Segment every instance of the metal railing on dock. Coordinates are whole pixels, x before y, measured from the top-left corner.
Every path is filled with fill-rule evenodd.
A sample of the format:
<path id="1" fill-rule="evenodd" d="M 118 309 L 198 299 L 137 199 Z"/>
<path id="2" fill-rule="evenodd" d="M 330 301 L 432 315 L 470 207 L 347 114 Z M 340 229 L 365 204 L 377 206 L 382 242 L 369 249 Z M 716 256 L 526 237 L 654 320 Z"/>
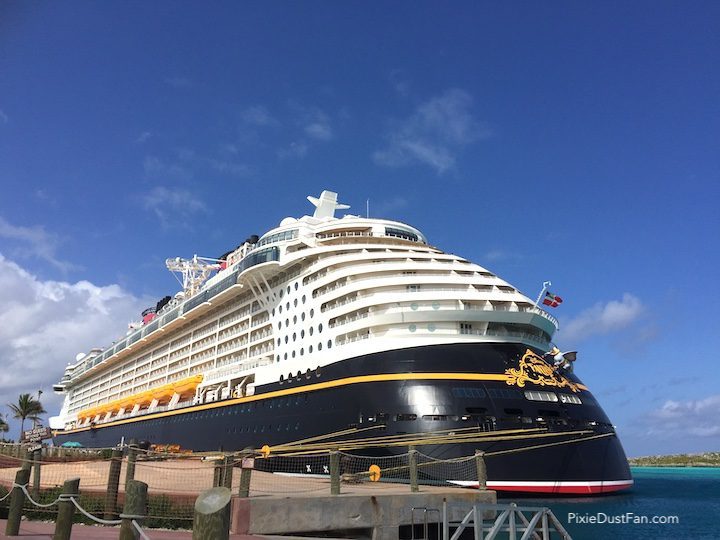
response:
<path id="1" fill-rule="evenodd" d="M 508 534 L 502 537 L 511 540 L 550 540 L 555 537 L 565 540 L 572 540 L 570 535 L 550 509 L 546 507 L 531 507 L 519 506 L 515 503 L 503 504 L 475 504 L 460 522 L 451 522 L 448 517 L 447 503 L 444 502 L 442 516 L 442 540 L 458 540 L 465 529 L 473 528 L 475 540 L 492 540 L 498 537 L 499 532 Z M 423 530 L 428 531 L 426 522 Z M 451 536 L 451 528 L 455 529 Z"/>

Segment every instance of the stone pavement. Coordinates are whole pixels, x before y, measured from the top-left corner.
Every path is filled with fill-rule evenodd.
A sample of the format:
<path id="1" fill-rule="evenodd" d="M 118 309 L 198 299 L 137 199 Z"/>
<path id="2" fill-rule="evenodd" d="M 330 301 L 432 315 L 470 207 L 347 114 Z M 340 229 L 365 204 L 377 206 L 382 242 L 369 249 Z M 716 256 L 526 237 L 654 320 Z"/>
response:
<path id="1" fill-rule="evenodd" d="M 54 523 L 49 522 L 31 521 L 23 520 L 20 529 L 20 535 L 16 537 L 9 537 L 5 535 L 6 520 L 2 519 L 0 523 L 0 538 L 20 538 L 24 540 L 51 540 L 54 530 Z M 91 526 L 75 524 L 72 531 L 72 540 L 117 540 L 119 536 L 119 527 L 113 527 Z M 149 529 L 144 532 L 152 540 L 190 540 L 192 536 L 192 531 L 176 531 Z M 266 540 L 266 536 L 231 534 L 230 540 Z"/>

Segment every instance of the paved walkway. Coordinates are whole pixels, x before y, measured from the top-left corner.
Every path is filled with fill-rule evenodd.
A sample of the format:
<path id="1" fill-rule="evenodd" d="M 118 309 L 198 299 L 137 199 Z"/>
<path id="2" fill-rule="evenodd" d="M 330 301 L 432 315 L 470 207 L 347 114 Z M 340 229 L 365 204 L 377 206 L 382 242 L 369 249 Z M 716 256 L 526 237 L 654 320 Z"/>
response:
<path id="1" fill-rule="evenodd" d="M 6 520 L 0 520 L 0 538 L 21 538 L 25 540 L 51 540 L 54 530 L 54 523 L 22 520 L 19 537 L 9 537 L 5 535 Z M 72 540 L 117 540 L 119 536 L 119 527 L 106 527 L 75 524 L 72 531 Z M 144 531 L 150 540 L 190 540 L 192 536 L 192 531 L 174 531 L 149 529 Z M 264 540 L 269 537 L 249 535 L 230 534 L 230 540 Z"/>

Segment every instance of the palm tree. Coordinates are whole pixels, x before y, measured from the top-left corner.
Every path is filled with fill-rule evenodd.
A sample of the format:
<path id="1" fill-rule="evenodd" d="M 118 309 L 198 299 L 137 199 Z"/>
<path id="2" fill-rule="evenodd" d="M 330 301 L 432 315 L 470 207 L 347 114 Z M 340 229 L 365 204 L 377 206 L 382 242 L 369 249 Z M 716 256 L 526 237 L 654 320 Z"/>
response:
<path id="1" fill-rule="evenodd" d="M 24 430 L 24 422 L 26 418 L 35 421 L 39 419 L 39 415 L 46 412 L 43 407 L 40 401 L 35 399 L 29 394 L 20 394 L 17 404 L 8 404 L 13 414 L 13 418 L 21 419 L 21 430 L 20 437 L 22 437 Z"/>
<path id="2" fill-rule="evenodd" d="M 5 419 L 4 415 L 0 413 L 0 433 L 5 433 L 9 431 L 9 426 Z M 4 441 L 4 436 L 3 439 Z"/>

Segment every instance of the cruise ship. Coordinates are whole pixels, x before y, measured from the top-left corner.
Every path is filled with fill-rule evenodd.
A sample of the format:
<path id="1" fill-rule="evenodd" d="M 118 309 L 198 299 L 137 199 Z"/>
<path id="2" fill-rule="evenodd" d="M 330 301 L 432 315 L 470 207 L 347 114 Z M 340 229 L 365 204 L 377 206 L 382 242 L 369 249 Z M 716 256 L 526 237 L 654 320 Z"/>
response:
<path id="1" fill-rule="evenodd" d="M 551 343 L 559 322 L 542 307 L 486 268 L 431 245 L 421 230 L 401 222 L 349 214 L 336 218 L 336 212 L 350 207 L 339 203 L 336 192 L 323 191 L 319 197 L 307 197 L 315 208 L 313 215 L 286 218 L 262 236 L 251 235 L 237 248 L 217 258 L 168 258 L 167 268 L 182 275 L 183 290 L 156 303 L 117 343 L 76 356 L 53 389 L 65 396 L 59 415 L 50 419 L 56 444 L 73 441 L 88 447 L 110 447 L 133 438 L 198 451 L 230 450 L 281 444 L 353 428 L 374 435 L 487 432 L 548 433 L 551 439 L 518 436 L 466 442 L 463 438 L 421 449 L 440 458 L 472 455 L 478 450 L 487 452 L 488 488 L 507 491 L 588 494 L 613 492 L 633 485 L 625 453 L 611 423 L 590 391 L 572 371 L 556 365 L 548 354 L 563 356 Z M 406 449 L 389 448 L 375 450 L 392 454 Z"/>

